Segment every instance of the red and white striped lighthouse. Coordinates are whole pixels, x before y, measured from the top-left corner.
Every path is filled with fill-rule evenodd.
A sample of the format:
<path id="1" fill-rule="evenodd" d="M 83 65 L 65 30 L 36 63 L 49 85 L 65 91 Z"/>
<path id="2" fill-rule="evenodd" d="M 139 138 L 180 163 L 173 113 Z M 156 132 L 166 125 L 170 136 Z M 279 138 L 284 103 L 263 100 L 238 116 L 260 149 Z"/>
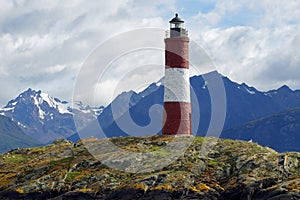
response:
<path id="1" fill-rule="evenodd" d="M 184 21 L 178 17 L 177 13 L 174 18 L 170 22 L 170 29 L 169 33 L 165 39 L 165 69 L 164 92 L 164 113 L 162 135 L 192 135 L 191 126 L 191 111 L 190 94 L 189 71 L 189 40 L 188 36 L 187 31 L 184 27 Z"/>

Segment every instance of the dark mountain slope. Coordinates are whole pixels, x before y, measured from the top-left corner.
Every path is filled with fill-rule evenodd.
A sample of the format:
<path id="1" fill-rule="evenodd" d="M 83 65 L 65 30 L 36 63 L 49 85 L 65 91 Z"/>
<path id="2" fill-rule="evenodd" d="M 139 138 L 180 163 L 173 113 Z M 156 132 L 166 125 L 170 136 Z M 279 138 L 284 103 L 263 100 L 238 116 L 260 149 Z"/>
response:
<path id="1" fill-rule="evenodd" d="M 268 117 L 249 122 L 233 128 L 224 131 L 221 136 L 224 138 L 231 138 L 245 140 L 251 140 L 258 143 L 262 145 L 271 147 L 279 151 L 300 151 L 300 108 L 284 111 Z"/>
<path id="2" fill-rule="evenodd" d="M 210 123 L 212 106 L 210 92 L 208 87 L 214 85 L 216 81 L 221 79 L 224 84 L 226 95 L 224 100 L 227 107 L 224 128 L 228 129 L 247 122 L 271 115 L 284 110 L 297 107 L 300 103 L 300 96 L 299 91 L 293 91 L 286 87 L 281 88 L 267 92 L 261 92 L 252 87 L 250 87 L 245 84 L 238 84 L 221 75 L 216 72 L 212 72 L 201 76 L 196 76 L 189 78 L 195 95 L 191 97 L 192 111 L 193 134 L 205 136 Z M 107 107 L 104 110 L 98 119 L 105 133 L 108 137 L 115 136 L 122 136 L 127 135 L 128 130 L 132 124 L 124 124 L 125 128 L 119 126 L 116 120 L 125 121 L 130 118 L 135 122 L 137 126 L 145 126 L 150 123 L 149 108 L 156 104 L 161 105 L 161 107 L 155 107 L 154 111 L 157 119 L 162 119 L 162 115 L 163 111 L 162 107 L 163 103 L 163 84 L 152 84 L 142 92 L 138 94 L 132 92 L 132 97 L 134 104 L 130 104 L 129 109 L 130 116 L 126 113 L 122 115 L 122 111 L 118 112 L 115 118 L 113 117 L 111 107 L 113 106 L 118 107 L 126 105 L 126 101 L 120 101 L 122 94 Z M 133 130 L 129 134 L 136 135 L 142 135 Z M 197 114 L 200 110 L 200 121 L 197 122 Z M 198 100 L 199 106 L 196 104 Z M 161 133 L 158 131 L 154 133 Z"/>
<path id="3" fill-rule="evenodd" d="M 38 146 L 39 142 L 30 137 L 23 133 L 23 132 L 18 125 L 9 118 L 4 116 L 0 115 L 0 153 L 6 152 L 6 151 L 17 148 L 26 147 Z"/>

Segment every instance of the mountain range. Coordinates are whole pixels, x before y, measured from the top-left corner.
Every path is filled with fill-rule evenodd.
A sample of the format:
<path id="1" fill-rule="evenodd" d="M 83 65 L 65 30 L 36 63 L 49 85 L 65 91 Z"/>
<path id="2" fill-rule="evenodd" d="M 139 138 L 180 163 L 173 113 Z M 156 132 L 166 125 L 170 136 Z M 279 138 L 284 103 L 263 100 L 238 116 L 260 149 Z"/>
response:
<path id="1" fill-rule="evenodd" d="M 211 122 L 212 111 L 212 105 L 210 95 L 209 87 L 215 84 L 216 79 L 222 79 L 226 93 L 226 113 L 224 127 L 221 137 L 236 139 L 251 139 L 251 134 L 240 132 L 243 137 L 236 135 L 237 130 L 244 130 L 243 127 L 247 127 L 247 122 L 254 121 L 266 117 L 272 118 L 275 117 L 272 123 L 278 125 L 281 119 L 277 118 L 277 113 L 296 108 L 300 108 L 300 90 L 291 90 L 288 86 L 284 85 L 276 90 L 271 90 L 267 92 L 260 91 L 243 83 L 239 84 L 232 81 L 228 78 L 221 75 L 216 72 L 213 72 L 202 76 L 195 76 L 190 78 L 191 86 L 195 94 L 191 99 L 192 107 L 192 111 L 200 110 L 200 120 L 198 124 L 197 120 L 196 112 L 192 112 L 193 128 L 193 133 L 202 136 L 206 135 Z M 106 137 L 123 136 L 127 136 L 127 132 L 120 128 L 115 119 L 126 121 L 129 113 L 121 115 L 122 109 L 112 109 L 112 107 L 117 108 L 125 104 L 127 100 L 125 96 L 131 95 L 131 103 L 129 109 L 130 116 L 135 123 L 140 126 L 144 126 L 150 123 L 149 108 L 156 104 L 163 106 L 163 79 L 157 83 L 153 83 L 146 89 L 140 93 L 130 92 L 124 93 L 118 96 L 110 105 L 106 107 L 98 118 L 99 123 L 103 129 Z M 273 138 L 274 142 L 271 146 L 280 151 L 291 150 L 291 148 L 287 148 L 288 145 L 299 146 L 297 140 L 291 140 L 292 143 L 286 145 L 286 148 L 280 147 L 282 138 L 289 136 L 288 132 L 279 132 L 273 134 L 277 136 Z M 256 140 L 258 143 L 268 145 L 265 141 L 266 134 L 259 134 L 256 129 L 251 133 L 257 135 Z M 156 107 L 152 110 L 158 118 L 162 120 L 162 107 Z M 136 136 L 141 135 L 141 133 L 132 129 L 130 135 Z M 118 111 L 114 118 L 112 112 L 116 110 Z M 268 133 L 268 137 L 272 137 L 272 130 Z M 293 150 L 300 150 L 299 147 Z M 158 130 L 157 134 L 161 134 Z M 232 128 L 240 127 L 236 129 Z"/>
<path id="2" fill-rule="evenodd" d="M 14 120 L 25 134 L 38 141 L 39 143 L 44 144 L 48 143 L 60 138 L 68 137 L 77 132 L 73 118 L 74 115 L 77 115 L 81 124 L 77 124 L 77 126 L 84 126 L 97 117 L 103 108 L 93 108 L 83 105 L 82 102 L 76 102 L 74 109 L 68 102 L 60 100 L 40 91 L 36 91 L 29 88 L 29 89 L 23 92 L 17 97 L 7 103 L 7 105 L 0 109 L 0 114 L 9 117 Z"/>
<path id="3" fill-rule="evenodd" d="M 76 101 L 73 108 L 68 102 L 60 100 L 42 92 L 29 89 L 21 94 L 16 98 L 8 102 L 9 103 L 0 110 L 0 115 L 4 115 L 13 119 L 19 126 L 24 133 L 40 143 L 46 144 L 54 140 L 62 137 L 67 138 L 75 142 L 82 138 L 99 135 L 97 132 L 99 123 L 106 137 L 133 136 L 141 136 L 157 134 L 161 133 L 161 126 L 163 110 L 163 87 L 164 89 L 163 78 L 159 81 L 151 84 L 145 89 L 138 93 L 132 91 L 124 92 L 119 95 L 106 107 L 92 108 Z M 209 89 L 216 85 L 218 80 L 222 81 L 226 93 L 225 104 L 226 109 L 224 127 L 221 137 L 235 139 L 254 140 L 260 144 L 265 145 L 269 145 L 279 151 L 296 150 L 300 150 L 297 146 L 297 140 L 288 139 L 289 143 L 284 146 L 281 145 L 282 138 L 291 137 L 296 138 L 296 131 L 291 133 L 294 129 L 287 129 L 286 132 L 276 126 L 281 124 L 282 118 L 278 118 L 278 113 L 300 108 L 300 90 L 292 90 L 287 86 L 283 86 L 275 90 L 263 92 L 251 87 L 244 83 L 239 84 L 216 72 L 212 72 L 201 76 L 194 76 L 190 78 L 191 87 L 194 95 L 191 98 L 192 107 L 193 133 L 200 136 L 205 136 L 211 123 L 212 109 L 211 91 Z M 129 116 L 134 124 L 139 127 L 147 126 L 151 121 L 150 115 L 154 115 L 157 122 L 155 131 L 150 132 L 142 131 L 138 128 L 133 128 L 132 124 L 127 120 Z M 265 123 L 264 118 L 268 118 L 270 123 L 277 127 L 270 130 L 265 127 L 263 135 L 260 128 L 249 129 L 249 123 L 254 127 L 259 127 Z M 282 127 L 290 126 L 299 127 L 299 116 L 295 115 L 296 121 L 288 121 Z M 80 119 L 80 124 L 81 130 L 76 129 L 73 118 L 76 114 L 76 119 Z M 272 144 L 264 142 L 269 138 L 274 136 Z M 200 114 L 200 121 L 197 120 L 197 110 Z M 117 121 L 126 122 L 120 127 Z M 290 144 L 293 148 L 287 148 Z M 77 133 L 83 132 L 84 134 Z M 271 126 L 265 126 L 271 128 Z"/>

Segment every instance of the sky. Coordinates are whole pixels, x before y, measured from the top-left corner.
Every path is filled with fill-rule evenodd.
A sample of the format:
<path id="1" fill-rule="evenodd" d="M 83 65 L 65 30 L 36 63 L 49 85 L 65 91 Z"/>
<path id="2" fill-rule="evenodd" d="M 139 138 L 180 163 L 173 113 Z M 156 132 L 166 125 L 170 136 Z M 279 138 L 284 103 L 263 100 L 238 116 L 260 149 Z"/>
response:
<path id="1" fill-rule="evenodd" d="M 244 82 L 260 90 L 265 91 L 278 88 L 283 85 L 287 85 L 293 89 L 300 89 L 300 1 L 296 0 L 238 0 L 171 0 L 167 1 L 155 0 L 148 1 L 132 0 L 116 0 L 112 1 L 102 0 L 68 0 L 64 1 L 54 0 L 0 0 L 0 105 L 4 105 L 23 91 L 29 88 L 40 90 L 60 99 L 71 101 L 79 73 L 89 57 L 100 46 L 108 40 L 126 32 L 138 29 L 151 28 L 168 29 L 168 22 L 177 11 L 180 17 L 184 19 L 190 38 L 202 47 L 215 65 L 216 69 L 222 74 L 239 83 Z M 163 74 L 163 51 L 156 51 L 146 50 L 139 53 L 132 53 L 129 57 L 124 56 L 112 64 L 120 66 L 107 75 L 96 95 L 96 105 L 106 105 L 114 97 L 111 93 L 116 85 L 126 85 L 123 90 L 133 89 L 138 91 L 152 81 L 158 81 Z M 157 72 L 149 70 L 142 76 L 138 76 L 139 73 L 130 73 L 137 65 L 144 66 L 150 64 L 147 69 L 156 68 Z M 120 74 L 128 74 L 126 81 L 122 80 L 120 84 Z M 91 86 L 85 86 L 97 88 L 98 82 Z M 131 80 L 139 80 L 137 84 Z"/>

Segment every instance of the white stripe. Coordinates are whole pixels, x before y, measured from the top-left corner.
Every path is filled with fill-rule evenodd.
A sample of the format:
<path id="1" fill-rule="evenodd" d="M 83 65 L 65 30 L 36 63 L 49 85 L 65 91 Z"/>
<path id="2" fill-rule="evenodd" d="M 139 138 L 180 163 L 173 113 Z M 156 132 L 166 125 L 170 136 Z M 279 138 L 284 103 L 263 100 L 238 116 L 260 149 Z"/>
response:
<path id="1" fill-rule="evenodd" d="M 189 69 L 183 68 L 166 68 L 165 70 L 164 91 L 164 102 L 190 102 L 190 92 L 189 73 Z"/>

